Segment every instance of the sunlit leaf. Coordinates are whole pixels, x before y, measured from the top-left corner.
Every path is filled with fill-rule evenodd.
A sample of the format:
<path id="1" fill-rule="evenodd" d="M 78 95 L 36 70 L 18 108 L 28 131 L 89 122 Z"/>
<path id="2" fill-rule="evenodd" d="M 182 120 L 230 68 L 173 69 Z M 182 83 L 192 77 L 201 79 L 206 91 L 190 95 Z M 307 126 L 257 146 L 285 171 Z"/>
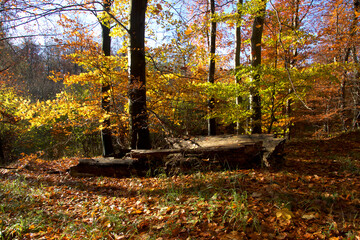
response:
<path id="1" fill-rule="evenodd" d="M 276 217 L 279 219 L 285 220 L 289 220 L 293 217 L 294 217 L 293 213 L 288 209 L 287 208 L 284 208 L 276 210 Z"/>

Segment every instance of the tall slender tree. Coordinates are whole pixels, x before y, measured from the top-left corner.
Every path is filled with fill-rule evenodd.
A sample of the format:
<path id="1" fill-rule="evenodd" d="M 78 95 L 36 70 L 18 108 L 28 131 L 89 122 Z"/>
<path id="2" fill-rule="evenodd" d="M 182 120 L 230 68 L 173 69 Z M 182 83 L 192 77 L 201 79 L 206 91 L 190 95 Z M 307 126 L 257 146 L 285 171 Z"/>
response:
<path id="1" fill-rule="evenodd" d="M 216 42 L 216 26 L 217 24 L 215 18 L 215 0 L 210 0 L 210 19 L 211 23 L 210 38 L 210 54 L 209 67 L 208 82 L 212 84 L 215 82 L 215 64 Z M 216 119 L 212 117 L 208 119 L 208 134 L 209 136 L 214 135 L 216 135 Z M 215 100 L 213 97 L 208 100 L 208 107 L 210 114 L 211 114 L 215 106 Z"/>
<path id="2" fill-rule="evenodd" d="M 353 0 L 353 6 L 352 21 L 351 21 L 348 35 L 348 42 L 345 50 L 344 63 L 348 63 L 350 59 L 351 52 L 353 57 L 353 62 L 357 64 L 359 63 L 356 51 L 356 40 L 358 25 L 360 9 L 360 0 Z M 341 96 L 341 111 L 343 122 L 343 130 L 347 130 L 345 125 L 346 113 L 346 88 L 348 84 L 347 81 L 348 79 L 345 77 L 343 77 L 341 84 L 341 90 L 340 88 Z M 353 101 L 354 102 L 353 109 L 353 114 L 352 129 L 356 124 L 360 117 L 358 108 L 359 102 L 359 92 L 358 88 L 359 88 L 358 83 L 354 84 L 354 88 L 352 89 Z M 359 81 L 360 76 L 358 70 L 354 74 L 354 78 Z M 343 76 L 346 76 L 346 70 Z"/>
<path id="3" fill-rule="evenodd" d="M 291 29 L 295 36 L 298 29 L 299 31 L 300 25 L 300 20 L 299 16 L 300 12 L 300 5 L 301 1 L 299 0 L 292 0 L 291 4 L 293 11 L 291 19 Z M 289 69 L 295 67 L 296 65 L 298 53 L 298 49 L 296 45 L 292 47 L 294 48 L 293 49 L 289 49 L 285 55 L 285 68 Z M 288 119 L 291 119 L 292 109 L 292 99 L 288 98 L 286 102 L 286 115 Z M 288 122 L 286 126 L 285 133 L 284 135 L 287 135 L 288 140 L 289 139 L 291 138 L 292 124 L 291 120 L 288 120 Z M 290 95 L 294 91 L 291 88 L 288 91 Z"/>
<path id="4" fill-rule="evenodd" d="M 110 125 L 111 125 L 111 121 L 110 117 L 106 117 L 103 122 L 102 125 L 101 135 L 102 137 L 103 155 L 106 156 L 112 155 L 114 152 L 112 141 L 112 135 Z M 111 56 L 111 47 L 110 26 L 110 22 L 107 17 L 101 22 L 102 32 L 102 51 L 105 56 Z M 102 96 L 102 108 L 106 114 L 110 114 L 110 98 L 109 94 L 110 90 L 110 83 L 104 81 L 101 88 Z M 104 0 L 103 7 L 105 12 L 109 12 L 111 7 L 111 0 Z"/>
<path id="5" fill-rule="evenodd" d="M 243 0 L 238 0 L 237 5 L 237 11 L 238 17 L 236 21 L 235 34 L 235 84 L 240 84 L 241 82 L 241 78 L 239 74 L 239 69 L 241 65 L 241 60 L 240 62 L 241 56 L 241 44 L 242 40 L 241 37 L 241 8 L 243 4 Z M 236 124 L 236 134 L 239 134 L 244 132 L 239 121 L 237 121 Z M 238 95 L 236 98 L 236 104 L 238 105 L 242 102 L 242 98 Z"/>
<path id="6" fill-rule="evenodd" d="M 129 55 L 129 102 L 130 122 L 130 126 L 131 148 L 136 149 L 151 149 L 151 144 L 148 123 L 148 114 L 146 104 L 146 73 L 145 50 L 145 15 L 147 8 L 147 0 L 131 0 L 129 33 L 130 37 Z"/>
<path id="7" fill-rule="evenodd" d="M 261 5 L 254 19 L 252 28 L 251 43 L 251 66 L 255 69 L 252 78 L 252 85 L 250 89 L 250 110 L 252 111 L 251 120 L 251 133 L 253 134 L 262 132 L 261 114 L 261 100 L 259 90 L 260 80 L 261 76 L 260 76 L 261 54 L 261 44 L 264 24 L 265 18 L 266 4 L 266 0 L 262 0 L 260 3 Z"/>

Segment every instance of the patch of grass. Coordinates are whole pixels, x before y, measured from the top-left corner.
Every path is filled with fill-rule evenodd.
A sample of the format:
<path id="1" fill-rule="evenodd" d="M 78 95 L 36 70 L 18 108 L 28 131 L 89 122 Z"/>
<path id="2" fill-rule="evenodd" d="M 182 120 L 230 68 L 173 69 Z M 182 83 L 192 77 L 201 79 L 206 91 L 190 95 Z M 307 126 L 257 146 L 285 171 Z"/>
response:
<path id="1" fill-rule="evenodd" d="M 353 231 L 348 231 L 345 235 L 347 240 L 354 240 L 359 238 L 359 234 Z"/>
<path id="2" fill-rule="evenodd" d="M 42 201 L 44 198 L 45 193 L 39 189 L 27 183 L 27 181 L 23 178 L 16 178 L 13 180 L 8 180 L 4 182 L 0 182 L 0 193 L 1 199 L 0 210 L 0 219 L 4 219 L 1 222 L 1 235 L 13 238 L 17 236 L 22 236 L 28 233 L 35 233 L 41 231 L 46 228 L 46 223 L 49 216 L 45 211 L 41 209 Z"/>
<path id="3" fill-rule="evenodd" d="M 168 186 L 164 192 L 162 199 L 164 201 L 163 204 L 167 206 L 175 205 L 179 203 L 184 192 L 182 188 L 176 184 L 172 182 L 170 182 L 169 181 Z"/>
<path id="4" fill-rule="evenodd" d="M 223 216 L 223 224 L 228 224 L 232 230 L 244 230 L 246 226 L 251 212 L 248 208 L 247 196 L 247 192 L 242 192 L 241 194 L 234 190 L 232 190 L 232 198 L 229 205 L 227 206 Z"/>
<path id="5" fill-rule="evenodd" d="M 292 209 L 293 205 L 294 201 L 295 203 L 293 196 L 290 194 L 282 192 L 278 193 L 277 193 L 274 198 L 275 205 L 280 208 L 286 208 L 290 210 Z"/>
<path id="6" fill-rule="evenodd" d="M 356 162 L 356 160 L 349 157 L 339 157 L 337 160 L 340 164 L 341 167 L 340 168 L 341 171 L 345 171 L 353 174 L 360 175 L 360 168 Z"/>

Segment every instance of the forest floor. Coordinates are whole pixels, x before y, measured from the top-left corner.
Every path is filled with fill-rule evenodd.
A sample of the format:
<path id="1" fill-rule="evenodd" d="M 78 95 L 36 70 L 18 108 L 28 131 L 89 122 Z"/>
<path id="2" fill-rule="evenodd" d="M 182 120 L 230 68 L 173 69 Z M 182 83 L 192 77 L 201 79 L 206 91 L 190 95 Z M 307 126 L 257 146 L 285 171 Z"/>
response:
<path id="1" fill-rule="evenodd" d="M 254 169 L 214 172 L 199 172 L 188 175 L 168 177 L 163 173 L 156 177 L 118 179 L 105 177 L 77 178 L 71 177 L 65 170 L 77 164 L 78 158 L 66 158 L 54 161 L 46 161 L 33 156 L 27 156 L 10 166 L 17 169 L 0 169 L 0 239 L 237 239 L 360 239 L 360 131 L 325 140 L 297 140 L 286 143 L 286 166 L 279 170 Z"/>

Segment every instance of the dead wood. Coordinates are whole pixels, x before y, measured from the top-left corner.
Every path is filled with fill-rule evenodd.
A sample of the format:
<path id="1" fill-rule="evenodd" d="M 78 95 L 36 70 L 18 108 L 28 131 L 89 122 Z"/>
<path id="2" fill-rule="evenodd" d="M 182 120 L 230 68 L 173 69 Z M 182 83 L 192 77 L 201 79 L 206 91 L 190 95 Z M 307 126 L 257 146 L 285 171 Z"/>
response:
<path id="1" fill-rule="evenodd" d="M 168 174 L 181 173 L 187 173 L 196 170 L 212 170 L 222 168 L 232 169 L 243 168 L 258 167 L 262 165 L 266 167 L 277 167 L 283 163 L 283 151 L 284 139 L 276 139 L 269 135 L 258 135 L 242 136 L 224 136 L 204 137 L 198 138 L 193 140 L 198 147 L 194 148 L 164 149 L 142 150 L 129 150 L 123 158 L 109 158 L 81 159 L 78 165 L 70 168 L 70 174 L 73 176 L 102 176 L 119 177 L 142 176 L 149 174 L 154 174 L 157 170 L 162 169 Z"/>

